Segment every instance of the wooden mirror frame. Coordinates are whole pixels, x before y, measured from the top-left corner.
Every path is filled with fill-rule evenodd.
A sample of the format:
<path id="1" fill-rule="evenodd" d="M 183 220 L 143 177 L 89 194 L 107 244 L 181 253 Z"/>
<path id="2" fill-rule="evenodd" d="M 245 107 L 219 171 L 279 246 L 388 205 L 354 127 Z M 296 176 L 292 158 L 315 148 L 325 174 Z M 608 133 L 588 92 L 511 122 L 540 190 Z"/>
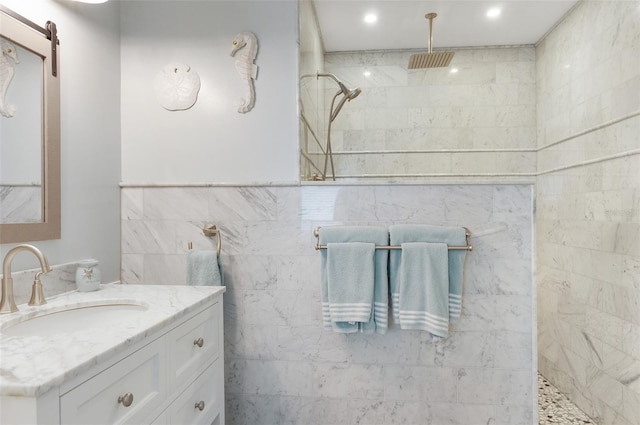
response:
<path id="1" fill-rule="evenodd" d="M 60 239 L 61 235 L 60 156 L 60 85 L 58 68 L 59 60 L 59 43 L 55 24 L 47 21 L 47 28 L 42 28 L 4 6 L 0 5 L 0 35 L 12 42 L 42 57 L 43 61 L 43 119 L 41 124 L 42 128 L 42 180 L 43 184 L 42 197 L 42 221 L 35 223 L 12 223 L 0 224 L 0 243 L 7 243 L 37 241 L 56 239 Z"/>

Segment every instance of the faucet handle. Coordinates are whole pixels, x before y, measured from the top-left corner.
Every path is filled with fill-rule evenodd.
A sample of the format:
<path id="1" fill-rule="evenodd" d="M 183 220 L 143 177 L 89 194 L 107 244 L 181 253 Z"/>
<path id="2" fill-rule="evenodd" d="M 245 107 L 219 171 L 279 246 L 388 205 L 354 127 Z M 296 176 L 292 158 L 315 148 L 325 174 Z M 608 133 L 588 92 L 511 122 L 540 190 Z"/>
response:
<path id="1" fill-rule="evenodd" d="M 46 300 L 43 291 L 43 287 L 40 279 L 40 275 L 44 272 L 37 272 L 35 276 L 34 281 L 32 287 L 32 292 L 30 300 L 28 303 L 29 306 L 37 306 L 41 305 L 46 304 Z"/>

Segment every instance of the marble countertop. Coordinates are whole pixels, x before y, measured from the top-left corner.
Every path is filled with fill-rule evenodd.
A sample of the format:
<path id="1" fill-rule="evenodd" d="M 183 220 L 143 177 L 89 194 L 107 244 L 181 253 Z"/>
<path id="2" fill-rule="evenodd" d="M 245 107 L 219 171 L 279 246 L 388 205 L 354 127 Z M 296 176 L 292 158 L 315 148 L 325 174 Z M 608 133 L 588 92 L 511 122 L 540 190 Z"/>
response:
<path id="1" fill-rule="evenodd" d="M 35 307 L 21 305 L 18 312 L 0 315 L 0 396 L 38 396 L 91 368 L 95 365 L 126 349 L 169 324 L 189 314 L 224 292 L 226 287 L 195 286 L 141 285 L 102 284 L 97 292 L 69 292 L 47 299 L 47 304 Z M 97 304 L 129 304 L 143 305 L 148 308 L 144 313 L 136 316 L 135 320 L 117 321 L 106 326 L 69 333 L 52 333 L 45 336 L 10 336 L 2 333 L 3 327 L 24 319 L 66 309 L 70 306 L 79 307 Z"/>

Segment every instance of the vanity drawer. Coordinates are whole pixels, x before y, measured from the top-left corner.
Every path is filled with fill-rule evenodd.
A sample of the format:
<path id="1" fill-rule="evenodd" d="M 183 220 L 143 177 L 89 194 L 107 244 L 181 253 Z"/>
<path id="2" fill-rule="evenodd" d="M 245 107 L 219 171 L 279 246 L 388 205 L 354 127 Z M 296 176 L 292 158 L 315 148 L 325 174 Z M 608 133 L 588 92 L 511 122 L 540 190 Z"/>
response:
<path id="1" fill-rule="evenodd" d="M 63 395 L 60 399 L 60 418 L 62 424 L 139 424 L 161 406 L 166 396 L 166 386 L 165 369 L 166 365 L 164 339 L 158 339 L 137 351 L 78 386 Z M 131 405 L 126 406 L 129 398 L 128 394 L 132 395 Z"/>
<path id="2" fill-rule="evenodd" d="M 222 371 L 221 362 L 218 361 L 205 370 L 174 402 L 170 407 L 170 422 L 175 425 L 184 424 L 191 424 L 195 425 L 204 424 L 212 424 L 223 408 L 223 391 L 221 387 L 222 377 Z"/>
<path id="3" fill-rule="evenodd" d="M 220 356 L 221 314 L 221 304 L 217 302 L 209 308 L 198 314 L 173 330 L 168 334 L 169 360 L 169 377 L 171 392 L 178 390 L 189 380 L 200 373 L 212 362 Z"/>

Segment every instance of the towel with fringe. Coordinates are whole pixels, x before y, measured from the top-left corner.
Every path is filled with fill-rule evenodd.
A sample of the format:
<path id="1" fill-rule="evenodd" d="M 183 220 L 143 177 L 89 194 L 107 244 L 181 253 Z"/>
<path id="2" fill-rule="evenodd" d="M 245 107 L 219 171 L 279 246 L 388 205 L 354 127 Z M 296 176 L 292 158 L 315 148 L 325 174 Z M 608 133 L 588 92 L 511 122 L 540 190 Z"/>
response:
<path id="1" fill-rule="evenodd" d="M 389 226 L 390 245 L 399 245 L 410 242 L 420 242 L 445 243 L 449 246 L 463 246 L 467 245 L 466 236 L 466 230 L 461 227 L 450 227 L 426 225 L 401 224 Z M 449 300 L 449 323 L 456 323 L 461 313 L 461 307 L 463 284 L 464 263 L 467 251 L 463 250 L 448 250 Z M 402 250 L 394 250 L 389 253 L 389 281 L 394 319 L 399 320 L 399 276 L 402 257 Z"/>
<path id="2" fill-rule="evenodd" d="M 358 242 L 377 245 L 387 245 L 389 236 L 386 228 L 371 226 L 326 226 L 319 229 L 319 243 L 329 247 L 321 252 L 321 275 L 322 297 L 323 327 L 341 333 L 352 333 L 356 332 L 384 334 L 388 327 L 388 276 L 387 272 L 388 260 L 388 251 L 376 250 L 373 255 L 373 282 L 372 313 L 367 321 L 342 321 L 337 318 L 332 317 L 329 294 L 328 258 L 330 249 L 329 245 L 334 249 L 334 244 Z M 347 267 L 351 269 L 358 269 L 362 266 L 352 263 Z"/>
<path id="3" fill-rule="evenodd" d="M 347 322 L 353 324 L 357 322 L 366 322 L 370 321 L 373 304 L 374 286 L 374 263 L 375 243 L 351 242 L 347 243 L 327 243 L 327 287 L 329 311 L 332 322 Z"/>
<path id="4" fill-rule="evenodd" d="M 399 291 L 398 312 L 401 329 L 421 330 L 426 331 L 437 337 L 447 337 L 449 322 L 449 304 L 448 300 L 449 290 L 448 261 L 448 252 L 447 245 L 443 243 L 430 243 L 414 242 L 402 244 L 402 258 L 399 276 Z"/>

